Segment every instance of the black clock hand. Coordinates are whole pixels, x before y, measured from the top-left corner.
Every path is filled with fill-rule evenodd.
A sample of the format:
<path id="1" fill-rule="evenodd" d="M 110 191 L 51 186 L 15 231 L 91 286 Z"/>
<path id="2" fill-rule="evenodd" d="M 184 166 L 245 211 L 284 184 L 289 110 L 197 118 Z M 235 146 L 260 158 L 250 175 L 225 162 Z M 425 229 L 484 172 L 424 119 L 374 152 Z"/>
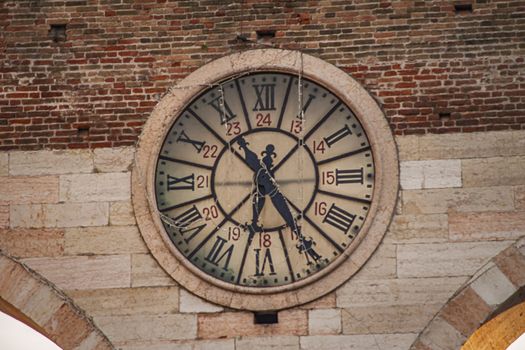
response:
<path id="1" fill-rule="evenodd" d="M 299 241 L 297 247 L 301 253 L 304 252 L 309 264 L 310 262 L 308 256 L 312 257 L 316 261 L 321 257 L 314 251 L 312 247 L 314 243 L 311 239 L 307 240 L 301 233 L 300 229 L 288 205 L 286 198 L 281 192 L 269 169 L 262 163 L 254 152 L 248 149 L 247 143 L 241 136 L 238 140 L 240 147 L 244 150 L 246 157 L 246 162 L 254 172 L 256 172 L 254 179 L 256 181 L 257 191 L 254 204 L 254 212 L 252 224 L 248 226 L 250 232 L 249 239 L 250 243 L 256 231 L 262 230 L 257 224 L 257 218 L 264 204 L 264 197 L 267 193 L 270 196 L 272 203 L 285 222 L 292 230 Z M 261 186 L 261 191 L 258 190 Z"/>

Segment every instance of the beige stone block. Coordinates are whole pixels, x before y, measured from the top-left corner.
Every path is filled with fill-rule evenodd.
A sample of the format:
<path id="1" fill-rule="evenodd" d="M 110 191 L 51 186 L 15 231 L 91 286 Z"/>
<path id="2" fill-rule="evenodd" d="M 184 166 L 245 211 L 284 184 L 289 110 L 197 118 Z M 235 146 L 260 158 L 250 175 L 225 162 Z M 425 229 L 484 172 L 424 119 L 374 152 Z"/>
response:
<path id="1" fill-rule="evenodd" d="M 308 315 L 308 319 L 309 335 L 334 334 L 339 334 L 341 331 L 341 309 L 315 309 L 309 311 Z"/>
<path id="2" fill-rule="evenodd" d="M 421 138 L 421 136 L 406 136 L 396 135 L 395 139 L 398 149 L 398 155 L 401 162 L 403 161 L 416 160 L 420 159 L 419 141 Z"/>
<path id="3" fill-rule="evenodd" d="M 149 341 L 172 340 L 195 339 L 197 334 L 197 323 L 195 315 L 181 314 L 174 314 L 172 315 L 133 315 L 111 316 L 100 316 L 94 317 L 94 320 L 104 334 L 109 338 L 112 343 L 136 341 Z"/>
<path id="4" fill-rule="evenodd" d="M 496 132 L 462 133 L 448 134 L 429 134 L 422 136 L 397 136 L 396 140 L 398 147 L 401 160 L 449 159 L 474 158 L 492 157 L 525 155 L 525 131 L 498 131 Z"/>
<path id="5" fill-rule="evenodd" d="M 57 150 L 47 151 L 10 152 L 9 169 L 9 175 L 52 175 L 74 173 L 89 173 L 93 171 L 93 157 L 90 150 Z"/>
<path id="6" fill-rule="evenodd" d="M 424 161 L 406 161 L 400 163 L 400 181 L 402 189 L 417 189 L 440 188 L 447 188 L 462 187 L 461 167 L 461 160 L 426 160 Z"/>
<path id="7" fill-rule="evenodd" d="M 215 340 L 193 340 L 171 341 L 167 340 L 149 341 L 142 341 L 120 342 L 115 344 L 121 350 L 235 350 L 235 339 L 217 339 Z"/>
<path id="8" fill-rule="evenodd" d="M 165 286 L 176 285 L 176 282 L 166 273 L 152 256 L 148 254 L 133 254 L 131 260 L 132 264 L 131 271 L 132 287 L 153 286 Z"/>
<path id="9" fill-rule="evenodd" d="M 0 297 L 20 310 L 34 321 L 41 325 L 48 321 L 64 302 L 63 300 L 59 298 L 56 292 L 48 286 L 42 283 L 34 277 L 21 265 L 5 257 L 0 256 Z"/>
<path id="10" fill-rule="evenodd" d="M 491 309 L 471 287 L 467 287 L 457 296 L 448 302 L 441 312 L 441 317 L 445 320 L 462 334 L 467 337 L 477 330 L 491 310 Z"/>
<path id="11" fill-rule="evenodd" d="M 419 333 L 428 323 L 443 305 L 439 304 L 425 304 L 423 305 L 403 305 L 381 306 L 370 306 L 354 307 L 342 310 L 342 316 L 343 334 L 398 333 Z"/>
<path id="12" fill-rule="evenodd" d="M 341 308 L 351 308 L 360 306 L 401 305 L 430 304 L 444 304 L 452 295 L 468 278 L 462 277 L 444 277 L 442 278 L 420 278 L 398 279 L 370 280 L 349 281 L 337 290 L 337 306 Z"/>
<path id="13" fill-rule="evenodd" d="M 295 336 L 272 336 L 270 337 L 240 337 L 235 340 L 235 350 L 253 350 L 255 349 L 260 350 L 299 350 L 299 337 Z"/>
<path id="14" fill-rule="evenodd" d="M 400 278 L 419 277 L 470 276 L 500 252 L 509 246 L 512 242 L 503 241 L 501 242 L 469 242 L 447 243 L 413 244 L 398 245 L 397 255 L 398 259 L 398 275 Z"/>
<path id="15" fill-rule="evenodd" d="M 0 178 L 0 205 L 34 203 L 54 203 L 58 202 L 58 176 L 38 176 L 36 177 L 4 177 Z"/>
<path id="16" fill-rule="evenodd" d="M 8 176 L 9 174 L 9 167 L 8 169 L 9 163 L 9 158 L 8 153 L 0 153 L 0 176 Z"/>
<path id="17" fill-rule="evenodd" d="M 144 314 L 169 314 L 176 313 L 179 309 L 179 296 L 178 287 L 151 287 L 149 288 L 119 288 L 69 291 L 68 294 L 75 302 L 79 306 L 89 314 L 93 316 L 107 316 Z"/>
<path id="18" fill-rule="evenodd" d="M 63 304 L 52 317 L 43 327 L 47 332 L 48 337 L 63 349 L 73 349 L 80 345 L 90 334 L 93 331 L 88 322 L 81 316 L 78 313 L 73 307 L 68 304 Z"/>
<path id="19" fill-rule="evenodd" d="M 519 210 L 524 211 L 525 209 L 525 186 L 517 186 L 515 189 L 515 204 L 516 210 Z"/>
<path id="20" fill-rule="evenodd" d="M 110 347 L 109 342 L 104 338 L 96 331 L 92 331 L 78 346 L 73 349 L 76 350 L 112 350 L 112 347 Z"/>
<path id="21" fill-rule="evenodd" d="M 498 267 L 513 284 L 518 287 L 525 285 L 525 255 L 520 252 L 515 246 L 512 246 L 500 253 L 494 260 L 495 263 Z"/>
<path id="22" fill-rule="evenodd" d="M 417 334 L 369 334 L 367 335 L 321 335 L 300 337 L 301 350 L 318 350 L 322 349 L 339 350 L 376 350 L 380 349 L 397 350 L 407 350 L 416 338 Z"/>
<path id="23" fill-rule="evenodd" d="M 109 207 L 108 203 L 62 203 L 58 204 L 32 204 L 10 205 L 10 227 L 14 228 L 21 227 L 28 228 L 51 227 L 67 227 L 100 226 L 108 224 L 109 213 Z"/>
<path id="24" fill-rule="evenodd" d="M 0 229 L 9 227 L 9 206 L 5 205 L 0 205 Z"/>
<path id="25" fill-rule="evenodd" d="M 117 148 L 98 148 L 94 150 L 94 161 L 95 171 L 100 172 L 121 172 L 130 171 L 134 157 L 135 149 L 134 147 L 119 147 Z"/>
<path id="26" fill-rule="evenodd" d="M 463 187 L 484 187 L 497 186 L 520 185 L 525 184 L 525 156 L 518 156 L 516 157 L 500 157 L 480 159 L 466 159 L 462 160 L 462 165 Z"/>
<path id="27" fill-rule="evenodd" d="M 405 243 L 441 242 L 448 240 L 449 231 L 448 230 L 448 214 L 423 214 L 419 215 L 395 215 L 388 231 L 385 237 L 385 242 Z"/>
<path id="28" fill-rule="evenodd" d="M 371 279 L 392 278 L 396 278 L 396 245 L 392 244 L 381 244 L 365 264 L 354 277 L 356 279 Z"/>
<path id="29" fill-rule="evenodd" d="M 497 266 L 494 266 L 476 279 L 471 285 L 471 288 L 490 306 L 496 306 L 502 303 L 517 291 L 517 289 L 512 283 L 501 271 Z"/>
<path id="30" fill-rule="evenodd" d="M 65 255 L 106 254 L 146 253 L 148 250 L 136 226 L 103 226 L 99 227 L 75 228 L 69 228 L 65 230 Z"/>
<path id="31" fill-rule="evenodd" d="M 420 337 L 421 342 L 432 349 L 460 349 L 467 338 L 446 321 L 439 317 L 437 317 L 428 328 L 424 331 Z"/>
<path id="32" fill-rule="evenodd" d="M 469 241 L 492 240 L 511 240 L 519 238 L 525 234 L 525 211 L 515 212 L 496 212 L 474 213 L 449 213 L 449 223 L 450 239 L 456 241 Z"/>
<path id="33" fill-rule="evenodd" d="M 109 221 L 110 225 L 135 225 L 136 223 L 133 209 L 132 205 L 130 201 L 119 201 L 115 202 L 111 202 L 109 212 Z"/>
<path id="34" fill-rule="evenodd" d="M 62 289 L 68 290 L 83 289 L 112 288 L 122 288 L 130 286 L 130 255 L 110 255 L 108 256 L 83 256 L 52 258 L 32 258 L 23 260 L 26 264 Z"/>
<path id="35" fill-rule="evenodd" d="M 64 251 L 64 231 L 59 229 L 0 229 L 0 249 L 12 256 L 19 257 L 52 257 L 62 255 Z"/>
<path id="36" fill-rule="evenodd" d="M 17 306 L 23 313 L 36 323 L 40 325 L 44 324 L 49 321 L 54 314 L 61 308 L 65 301 L 57 294 L 55 290 L 44 284 L 40 284 L 39 288 L 33 292 L 27 300 L 22 304 Z"/>
<path id="37" fill-rule="evenodd" d="M 502 211 L 512 211 L 514 208 L 514 195 L 512 187 L 491 187 L 489 188 L 442 189 L 426 190 L 411 190 L 403 191 L 402 197 L 403 203 L 403 214 L 432 214 L 447 213 L 448 211 L 471 212 Z"/>
<path id="38" fill-rule="evenodd" d="M 66 202 L 97 202 L 130 200 L 130 173 L 97 173 L 95 174 L 84 174 L 60 175 L 60 200 Z"/>
<path id="39" fill-rule="evenodd" d="M 243 336 L 260 336 L 265 335 L 269 336 L 282 335 L 306 335 L 308 331 L 307 310 L 285 310 L 278 313 L 279 322 L 275 324 L 264 325 L 254 324 L 254 317 L 253 313 L 245 312 L 230 312 L 207 314 L 200 314 L 198 317 L 198 336 L 203 339 L 226 338 Z"/>
<path id="40" fill-rule="evenodd" d="M 224 310 L 224 308 L 220 306 L 210 303 L 200 298 L 181 288 L 180 291 L 180 312 L 185 313 L 209 313 L 220 312 Z"/>

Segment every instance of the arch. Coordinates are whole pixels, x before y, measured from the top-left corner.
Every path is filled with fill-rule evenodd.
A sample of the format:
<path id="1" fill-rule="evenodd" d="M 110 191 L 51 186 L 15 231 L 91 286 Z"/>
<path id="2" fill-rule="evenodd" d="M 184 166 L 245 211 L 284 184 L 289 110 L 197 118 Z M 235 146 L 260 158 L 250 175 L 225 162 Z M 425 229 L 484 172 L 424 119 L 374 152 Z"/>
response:
<path id="1" fill-rule="evenodd" d="M 48 281 L 22 263 L 0 251 L 0 306 L 7 314 L 12 314 L 53 341 L 64 350 L 75 349 L 80 349 L 84 350 L 93 349 L 101 350 L 114 349 L 111 343 L 78 306 L 73 303 L 69 298 Z"/>
<path id="2" fill-rule="evenodd" d="M 459 349 L 479 327 L 500 313 L 522 301 L 520 297 L 525 286 L 525 237 L 493 258 L 476 273 L 472 279 L 459 289 L 456 293 L 442 308 L 419 335 L 412 345 L 410 350 L 452 350 Z"/>

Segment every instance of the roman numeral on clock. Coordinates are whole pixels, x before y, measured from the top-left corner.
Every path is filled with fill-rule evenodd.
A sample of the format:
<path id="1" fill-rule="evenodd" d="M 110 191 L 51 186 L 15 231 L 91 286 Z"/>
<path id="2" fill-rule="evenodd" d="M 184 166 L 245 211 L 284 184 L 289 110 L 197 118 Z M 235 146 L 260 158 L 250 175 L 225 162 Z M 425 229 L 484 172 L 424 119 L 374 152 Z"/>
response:
<path id="1" fill-rule="evenodd" d="M 190 144 L 196 149 L 198 153 L 200 152 L 205 144 L 205 142 L 191 139 L 185 132 L 186 131 L 182 130 L 177 140 L 177 142 L 182 142 Z"/>
<path id="2" fill-rule="evenodd" d="M 345 124 L 345 126 L 327 137 L 322 138 L 325 140 L 325 141 L 328 147 L 330 147 L 334 144 L 342 139 L 346 136 L 352 134 L 351 130 L 349 129 L 348 125 Z"/>
<path id="3" fill-rule="evenodd" d="M 209 102 L 208 104 L 214 108 L 219 114 L 220 122 L 223 126 L 225 124 L 236 117 L 237 115 L 233 113 L 230 107 L 227 102 L 223 100 L 222 96 L 219 96 Z"/>
<path id="4" fill-rule="evenodd" d="M 193 174 L 180 178 L 175 177 L 168 174 L 167 177 L 167 187 L 168 191 L 175 190 L 184 190 L 191 189 L 193 192 L 195 188 L 194 185 L 194 174 Z"/>
<path id="5" fill-rule="evenodd" d="M 257 100 L 253 108 L 253 111 L 262 111 L 275 110 L 275 84 L 258 84 L 252 86 L 255 90 Z"/>
<path id="6" fill-rule="evenodd" d="M 223 270 L 227 271 L 230 260 L 233 253 L 234 246 L 232 243 L 228 248 L 224 250 L 227 240 L 226 240 L 219 236 L 217 236 L 214 244 L 208 255 L 204 259 L 216 266 L 220 266 L 219 265 L 224 258 Z"/>
<path id="7" fill-rule="evenodd" d="M 267 265 L 268 266 L 270 270 L 269 275 L 274 275 L 276 274 L 271 254 L 270 249 L 266 248 L 264 254 L 262 265 L 260 263 L 260 255 L 261 249 L 254 249 L 255 253 L 255 276 L 256 276 L 260 277 L 265 275 L 265 270 Z"/>
<path id="8" fill-rule="evenodd" d="M 315 95 L 310 94 L 309 93 L 308 98 L 304 104 L 302 109 L 296 117 L 297 119 L 301 120 L 308 109 L 311 103 L 316 97 Z"/>
<path id="9" fill-rule="evenodd" d="M 178 228 L 181 235 L 186 236 L 184 240 L 188 243 L 207 225 L 204 223 L 201 225 L 195 227 L 189 228 L 193 223 L 203 219 L 202 215 L 200 213 L 194 204 L 192 207 L 173 219 L 175 226 Z M 190 232 L 189 237 L 185 234 Z"/>
<path id="10" fill-rule="evenodd" d="M 336 185 L 343 184 L 354 183 L 358 183 L 363 184 L 363 168 L 358 169 L 354 169 L 340 170 L 336 168 L 335 172 L 336 180 Z"/>
<path id="11" fill-rule="evenodd" d="M 334 227 L 346 233 L 350 228 L 356 216 L 338 207 L 334 204 L 332 204 L 322 222 L 329 224 Z"/>

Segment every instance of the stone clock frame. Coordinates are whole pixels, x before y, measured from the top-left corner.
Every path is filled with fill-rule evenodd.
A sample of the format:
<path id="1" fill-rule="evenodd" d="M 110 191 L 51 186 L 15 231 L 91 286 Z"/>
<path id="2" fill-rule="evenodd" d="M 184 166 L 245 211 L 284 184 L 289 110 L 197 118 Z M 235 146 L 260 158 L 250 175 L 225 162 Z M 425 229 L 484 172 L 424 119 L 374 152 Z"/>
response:
<path id="1" fill-rule="evenodd" d="M 399 179 L 397 152 L 395 143 L 388 124 L 381 110 L 369 93 L 347 74 L 334 66 L 317 58 L 295 51 L 272 49 L 261 49 L 232 54 L 211 62 L 193 72 L 165 95 L 155 108 L 144 127 L 139 143 L 132 175 L 132 198 L 136 219 L 142 235 L 153 256 L 171 277 L 186 289 L 208 301 L 232 308 L 257 311 L 282 309 L 310 302 L 332 291 L 353 276 L 373 253 L 385 234 L 391 219 L 397 198 Z M 361 123 L 369 139 L 375 164 L 375 183 L 372 203 L 366 220 L 359 234 L 337 259 L 321 271 L 303 280 L 284 286 L 257 288 L 229 284 L 205 274 L 185 259 L 172 244 L 156 211 L 154 188 L 155 166 L 162 142 L 172 123 L 188 104 L 206 88 L 229 77 L 249 71 L 269 71 L 299 74 L 327 88 L 350 107 Z"/>

